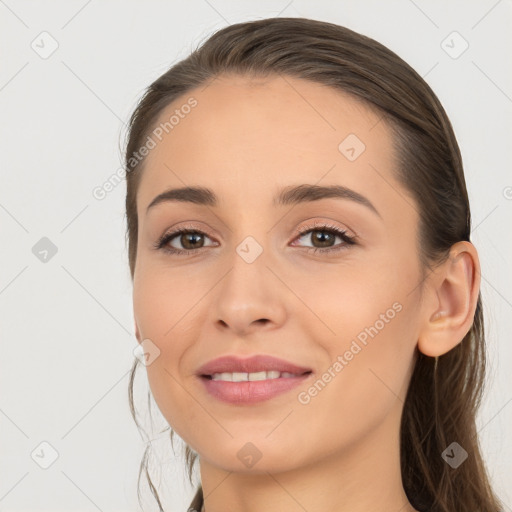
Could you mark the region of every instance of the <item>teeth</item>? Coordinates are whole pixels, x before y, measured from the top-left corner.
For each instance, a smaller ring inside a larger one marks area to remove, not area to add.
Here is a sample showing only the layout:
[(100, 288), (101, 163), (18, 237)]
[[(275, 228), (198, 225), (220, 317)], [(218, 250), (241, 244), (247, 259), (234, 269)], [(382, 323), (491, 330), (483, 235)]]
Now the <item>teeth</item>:
[(235, 372), (231, 373), (227, 372), (223, 373), (216, 373), (211, 376), (213, 380), (219, 380), (233, 382), (254, 381), (258, 381), (270, 379), (285, 378), (295, 377), (298, 375), (291, 373), (287, 372), (271, 371), (262, 371), (260, 372), (247, 373), (239, 372)]

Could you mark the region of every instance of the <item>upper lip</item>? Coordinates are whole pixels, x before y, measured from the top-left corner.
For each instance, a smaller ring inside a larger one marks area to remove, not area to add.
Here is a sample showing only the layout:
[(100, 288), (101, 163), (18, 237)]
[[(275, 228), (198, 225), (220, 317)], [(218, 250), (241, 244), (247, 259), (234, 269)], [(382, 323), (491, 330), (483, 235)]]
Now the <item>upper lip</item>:
[(216, 373), (231, 373), (235, 372), (248, 373), (266, 371), (272, 371), (287, 372), (295, 374), (301, 374), (313, 371), (309, 368), (299, 366), (282, 359), (267, 355), (255, 355), (248, 358), (226, 355), (210, 361), (198, 369), (198, 374), (210, 376)]

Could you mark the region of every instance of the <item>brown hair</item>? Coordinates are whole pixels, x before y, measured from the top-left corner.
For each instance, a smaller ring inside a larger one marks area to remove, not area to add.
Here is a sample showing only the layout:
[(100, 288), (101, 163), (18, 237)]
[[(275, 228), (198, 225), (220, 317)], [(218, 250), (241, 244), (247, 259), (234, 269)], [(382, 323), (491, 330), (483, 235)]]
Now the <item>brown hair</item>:
[[(131, 116), (125, 154), (127, 187), (126, 204), (128, 248), (130, 272), (133, 279), (137, 249), (138, 227), (136, 196), (145, 160), (133, 158), (153, 128), (159, 115), (166, 106), (198, 86), (208, 83), (222, 73), (264, 77), (280, 74), (330, 86), (349, 94), (374, 110), (392, 131), (397, 157), (397, 178), (412, 195), (420, 217), (418, 247), (424, 277), (447, 258), (451, 247), (456, 241), (470, 241), (471, 217), (460, 151), (450, 122), (445, 111), (431, 88), (411, 67), (392, 51), (374, 40), (338, 25), (304, 18), (271, 18), (231, 25), (216, 32), (187, 57), (174, 65), (150, 85)], [(491, 488), (479, 447), (475, 420), (485, 384), (485, 338), (481, 296), (479, 292), (473, 324), (464, 339), (450, 351), (435, 359), (418, 352), (403, 411), (400, 429), (400, 447), (402, 482), (407, 495), (414, 508), (436, 512), (468, 511), (497, 512), (501, 505)], [(454, 440), (468, 452), (468, 458), (454, 470), (440, 455)], [(144, 466), (151, 491), (163, 510), (146, 465), (148, 445), (140, 468), (139, 481)], [(129, 397), (132, 415), (138, 427), (133, 402), (133, 382), (138, 362), (135, 358), (130, 380)], [(186, 458), (190, 483), (197, 455), (186, 445)]]

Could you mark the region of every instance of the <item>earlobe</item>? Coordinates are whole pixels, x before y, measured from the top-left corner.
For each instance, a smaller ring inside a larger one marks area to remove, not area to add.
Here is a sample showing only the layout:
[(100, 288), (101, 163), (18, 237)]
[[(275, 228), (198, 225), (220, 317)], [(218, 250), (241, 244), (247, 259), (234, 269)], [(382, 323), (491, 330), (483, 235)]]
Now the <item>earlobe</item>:
[(477, 251), (471, 242), (463, 241), (453, 245), (450, 252), (450, 257), (437, 270), (434, 277), (431, 281), (429, 292), (432, 300), (425, 304), (424, 324), (421, 329), (418, 341), (418, 348), (423, 354), (433, 357), (439, 356), (449, 351), (462, 341), (471, 328), (473, 323), (480, 286), (480, 267)]

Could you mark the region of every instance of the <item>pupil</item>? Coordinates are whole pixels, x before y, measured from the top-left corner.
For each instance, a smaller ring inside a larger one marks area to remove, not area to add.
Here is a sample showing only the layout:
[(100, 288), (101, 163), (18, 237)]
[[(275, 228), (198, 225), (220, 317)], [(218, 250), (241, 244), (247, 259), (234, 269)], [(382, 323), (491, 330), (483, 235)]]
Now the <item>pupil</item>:
[(317, 231), (316, 233), (315, 239), (322, 244), (322, 248), (324, 246), (329, 246), (328, 242), (330, 241), (328, 240), (334, 236), (334, 235), (325, 232), (319, 231)]
[(184, 247), (187, 247), (187, 243), (188, 245), (189, 243), (193, 246), (190, 248), (194, 248), (195, 242), (198, 240), (196, 239), (202, 236), (198, 233), (188, 233), (184, 235), (186, 244), (182, 242), (182, 243)]

